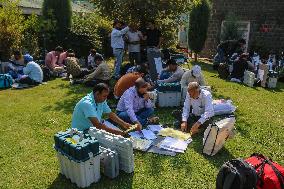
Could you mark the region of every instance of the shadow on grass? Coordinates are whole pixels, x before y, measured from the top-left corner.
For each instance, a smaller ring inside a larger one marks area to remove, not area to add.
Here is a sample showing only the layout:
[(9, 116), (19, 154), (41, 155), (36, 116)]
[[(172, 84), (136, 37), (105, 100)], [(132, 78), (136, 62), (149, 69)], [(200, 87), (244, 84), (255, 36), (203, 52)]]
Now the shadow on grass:
[(200, 66), (202, 70), (212, 73), (217, 74), (217, 71), (213, 69), (213, 64), (209, 62), (201, 61), (197, 62), (193, 62), (191, 64), (193, 65), (191, 66), (198, 65)]
[(195, 151), (203, 155), (203, 156), (209, 163), (213, 165), (217, 168), (219, 169), (223, 164), (223, 163), (232, 159), (236, 159), (235, 158), (224, 146), (215, 156), (209, 156), (205, 154), (202, 154), (203, 146), (203, 136), (204, 135), (200, 134), (197, 136), (193, 137), (193, 141), (190, 145)]
[[(122, 188), (127, 189), (132, 189), (133, 178), (134, 174), (127, 174), (121, 171), (120, 172), (119, 176), (114, 179), (110, 179), (102, 175), (101, 174), (101, 178), (98, 183), (94, 183), (92, 184), (88, 187), (85, 189), (108, 189), (106, 188), (118, 189)], [(49, 189), (77, 189), (78, 187), (63, 175), (59, 173), (57, 177), (53, 182), (48, 188)]]
[(47, 111), (62, 111), (65, 113), (72, 113), (77, 102), (79, 102), (80, 99), (90, 93), (92, 89), (90, 88), (85, 87), (81, 85), (71, 85), (68, 83), (64, 84), (60, 84), (55, 87), (52, 88), (56, 89), (60, 88), (61, 89), (68, 89), (67, 94), (66, 92), (65, 96), (60, 97), (56, 103), (55, 101), (53, 105), (44, 106), (42, 110), (46, 112)]

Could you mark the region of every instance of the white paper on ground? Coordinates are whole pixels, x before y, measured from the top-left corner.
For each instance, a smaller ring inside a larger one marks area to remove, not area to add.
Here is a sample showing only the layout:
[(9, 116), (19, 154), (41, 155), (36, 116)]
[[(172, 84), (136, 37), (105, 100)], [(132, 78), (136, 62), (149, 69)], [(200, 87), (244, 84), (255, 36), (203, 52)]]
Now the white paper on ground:
[(183, 153), (187, 148), (188, 144), (189, 143), (178, 139), (177, 139), (170, 137), (166, 137), (160, 144), (160, 148), (161, 148), (172, 151), (177, 152)]
[(142, 132), (145, 139), (152, 140), (158, 138), (156, 136), (151, 130), (143, 129)]
[(111, 123), (107, 121), (104, 121), (103, 124), (107, 126), (107, 127), (115, 130), (121, 131), (123, 131)]
[(148, 128), (153, 132), (158, 132), (164, 128), (160, 125), (148, 125)]
[(131, 137), (136, 138), (138, 138), (143, 139), (144, 137), (143, 133), (139, 131), (133, 131), (135, 132), (130, 132), (128, 133)]

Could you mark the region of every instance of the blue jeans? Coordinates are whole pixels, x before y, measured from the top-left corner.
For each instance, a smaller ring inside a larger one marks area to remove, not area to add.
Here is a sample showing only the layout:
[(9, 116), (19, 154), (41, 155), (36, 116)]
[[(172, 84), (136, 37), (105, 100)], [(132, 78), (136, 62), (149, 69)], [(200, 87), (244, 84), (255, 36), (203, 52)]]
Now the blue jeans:
[(170, 78), (172, 75), (172, 73), (168, 71), (163, 70), (160, 75), (160, 80), (162, 80)]
[(219, 48), (217, 49), (217, 53), (214, 58), (214, 64), (220, 65), (218, 64), (223, 63), (224, 63), (224, 55), (225, 55), (223, 50)]
[(120, 49), (114, 48), (113, 50), (113, 54), (115, 58), (115, 64), (114, 73), (114, 77), (118, 78), (120, 75), (120, 71), (123, 60), (124, 49)]
[[(142, 126), (146, 126), (147, 122), (147, 119), (153, 115), (154, 111), (154, 109), (152, 108), (144, 108), (135, 113), (136, 116), (138, 120), (141, 124)], [(127, 112), (125, 111), (121, 112), (117, 112), (117, 116), (123, 120), (124, 121), (128, 123), (132, 123), (132, 122), (129, 117)]]

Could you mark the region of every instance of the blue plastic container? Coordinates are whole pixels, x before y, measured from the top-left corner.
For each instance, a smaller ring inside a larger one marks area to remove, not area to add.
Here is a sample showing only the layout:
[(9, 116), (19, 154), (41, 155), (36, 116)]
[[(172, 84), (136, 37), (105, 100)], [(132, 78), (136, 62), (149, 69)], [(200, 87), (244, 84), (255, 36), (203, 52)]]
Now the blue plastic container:
[(82, 162), (88, 160), (90, 157), (89, 153), (92, 153), (94, 157), (95, 156), (99, 154), (99, 142), (95, 138), (90, 136), (89, 134), (84, 134), (82, 140), (76, 141), (78, 140), (74, 140), (74, 136), (78, 138), (80, 138), (80, 136), (76, 134), (71, 136), (70, 131), (70, 130), (65, 131), (67, 132), (59, 132), (54, 135), (55, 146), (54, 144), (54, 146), (56, 150), (65, 155), (69, 158), (75, 161)]

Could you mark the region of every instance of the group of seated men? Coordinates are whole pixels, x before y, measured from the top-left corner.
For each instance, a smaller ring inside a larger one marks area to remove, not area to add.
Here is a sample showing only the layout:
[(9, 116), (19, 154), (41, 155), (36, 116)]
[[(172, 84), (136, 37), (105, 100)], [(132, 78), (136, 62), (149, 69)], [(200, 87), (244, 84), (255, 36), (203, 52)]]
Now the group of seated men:
[[(157, 123), (158, 117), (154, 117), (154, 105), (149, 93), (156, 86), (153, 86), (153, 82), (147, 80), (148, 71), (146, 66), (139, 65), (133, 70), (135, 71), (126, 74), (119, 79), (115, 85), (114, 90), (114, 95), (117, 100), (119, 98), (116, 109), (116, 113), (112, 112), (107, 103), (107, 98), (110, 92), (110, 90), (107, 84), (103, 83), (96, 84), (92, 92), (78, 102), (74, 110), (72, 120), (72, 127), (81, 130), (85, 130), (91, 127), (95, 127), (99, 129), (103, 129), (109, 132), (120, 135), (125, 135), (125, 131), (120, 131), (107, 127), (102, 119), (104, 113), (108, 115), (108, 121), (118, 126), (123, 130), (127, 130), (133, 125), (137, 125), (137, 130), (141, 130), (148, 125)], [(203, 75), (202, 75), (200, 66), (195, 66), (190, 70), (185, 72), (174, 60), (170, 59), (167, 63), (167, 68), (164, 69), (156, 83), (167, 82), (179, 82), (183, 85), (188, 86), (188, 91), (183, 110), (181, 113), (175, 114), (175, 118), (179, 121), (179, 126), (182, 131), (194, 134), (198, 132), (202, 125), (206, 125), (210, 119), (214, 114), (212, 96), (209, 91), (201, 89), (201, 85), (205, 85), (205, 81)]]
[(79, 79), (83, 79), (83, 83), (89, 86), (93, 86), (98, 83), (104, 83), (108, 84), (111, 78), (111, 71), (109, 67), (104, 60), (102, 56), (93, 49), (90, 50), (90, 54), (88, 57), (88, 63), (87, 68), (81, 68), (79, 61), (75, 56), (74, 50), (70, 49), (64, 52), (62, 47), (58, 46), (55, 50), (48, 53), (45, 58), (45, 64), (48, 69), (55, 75), (59, 75), (65, 73), (69, 76), (72, 75), (73, 80)]
[(21, 51), (14, 51), (13, 55), (9, 61), (8, 68), (8, 74), (11, 75), (15, 82), (23, 84), (33, 85), (37, 85), (43, 82), (43, 72), (40, 66), (36, 63), (34, 61), (32, 56), (28, 54), (22, 55)]
[[(242, 82), (244, 77), (244, 72), (247, 70), (253, 72), (257, 70), (258, 63), (253, 63), (253, 57), (249, 55), (251, 54), (245, 53), (244, 48), (246, 44), (246, 42), (243, 38), (238, 40), (228, 40), (223, 42), (218, 45), (217, 49), (217, 53), (214, 59), (214, 63), (213, 68), (217, 69), (218, 67), (221, 63), (230, 64), (231, 68), (228, 73), (231, 80), (231, 81)], [(221, 77), (227, 78), (226, 73), (225, 76)], [(227, 71), (223, 72), (227, 73)]]

